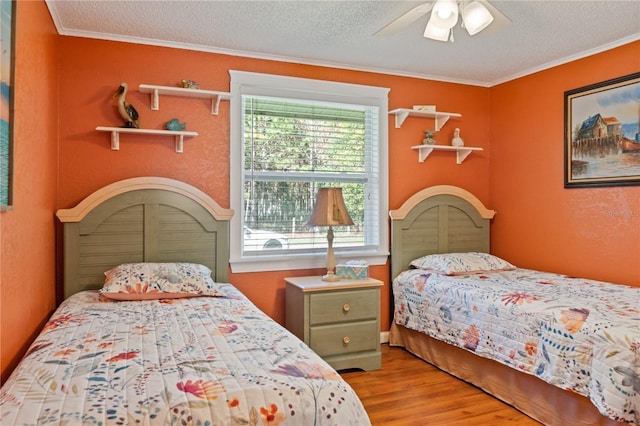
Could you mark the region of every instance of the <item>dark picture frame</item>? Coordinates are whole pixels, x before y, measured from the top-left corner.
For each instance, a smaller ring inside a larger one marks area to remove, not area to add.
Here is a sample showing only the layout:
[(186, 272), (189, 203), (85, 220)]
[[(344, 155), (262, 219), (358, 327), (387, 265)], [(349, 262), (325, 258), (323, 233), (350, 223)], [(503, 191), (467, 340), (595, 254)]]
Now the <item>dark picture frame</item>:
[(581, 187), (598, 187), (632, 185), (640, 185), (640, 72), (564, 92), (565, 135), (564, 156), (565, 164), (564, 188)]
[(13, 0), (0, 0), (1, 23), (0, 30), (1, 63), (0, 76), (0, 192), (0, 211), (7, 210), (13, 203), (13, 149), (14, 139), (13, 134), (14, 96), (15, 40), (16, 10), (17, 2)]

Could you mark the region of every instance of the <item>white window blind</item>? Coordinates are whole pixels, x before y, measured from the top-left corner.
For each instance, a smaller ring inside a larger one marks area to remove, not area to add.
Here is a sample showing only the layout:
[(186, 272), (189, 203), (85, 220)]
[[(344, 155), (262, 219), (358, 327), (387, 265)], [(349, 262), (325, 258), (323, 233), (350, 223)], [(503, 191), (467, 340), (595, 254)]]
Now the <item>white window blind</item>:
[[(326, 89), (331, 83), (321, 82), (322, 90), (317, 90), (317, 81), (273, 76), (267, 76), (268, 83), (262, 87), (249, 84), (234, 85), (236, 72), (232, 71), (232, 102), (238, 109), (232, 110), (232, 206), (236, 212), (232, 228), (231, 260), (234, 271), (253, 270), (293, 269), (323, 265), (327, 246), (326, 227), (313, 227), (306, 224), (313, 208), (317, 191), (322, 187), (341, 187), (347, 209), (355, 225), (334, 228), (334, 247), (337, 257), (362, 258), (365, 254), (380, 256), (388, 250), (386, 219), (387, 208), (386, 109), (386, 90), (383, 102), (372, 102), (370, 97), (345, 96), (343, 83)], [(316, 90), (299, 91), (301, 83), (311, 84)], [(275, 88), (271, 77), (276, 77)]]

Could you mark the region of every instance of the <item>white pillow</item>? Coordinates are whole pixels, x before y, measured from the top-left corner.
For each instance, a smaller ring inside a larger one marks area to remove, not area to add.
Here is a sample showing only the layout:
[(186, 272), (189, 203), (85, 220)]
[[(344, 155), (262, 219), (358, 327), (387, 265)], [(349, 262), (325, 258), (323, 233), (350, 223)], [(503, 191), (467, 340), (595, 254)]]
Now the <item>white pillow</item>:
[(500, 258), (487, 253), (473, 252), (467, 253), (457, 253), (435, 254), (429, 255), (413, 260), (409, 265), (414, 268), (430, 270), (449, 275), (455, 275), (495, 271), (512, 270), (516, 267)]
[(203, 296), (222, 296), (211, 276), (211, 270), (204, 265), (191, 263), (129, 263), (120, 265), (110, 270), (105, 272), (106, 278), (103, 287), (100, 291), (103, 295), (112, 299), (123, 300), (143, 300), (169, 298), (177, 298)]

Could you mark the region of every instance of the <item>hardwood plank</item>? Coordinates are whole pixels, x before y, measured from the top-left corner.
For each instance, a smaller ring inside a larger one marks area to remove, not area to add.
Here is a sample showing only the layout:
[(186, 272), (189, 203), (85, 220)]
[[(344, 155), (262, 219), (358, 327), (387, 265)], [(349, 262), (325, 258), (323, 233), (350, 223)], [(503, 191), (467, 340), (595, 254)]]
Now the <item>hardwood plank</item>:
[(444, 372), (421, 360), (403, 349), (382, 344), (382, 369), (366, 372), (358, 370), (341, 372), (342, 377), (352, 386), (362, 401), (373, 425), (398, 426), (446, 425), (539, 426), (539, 423), (508, 405), (477, 388)]

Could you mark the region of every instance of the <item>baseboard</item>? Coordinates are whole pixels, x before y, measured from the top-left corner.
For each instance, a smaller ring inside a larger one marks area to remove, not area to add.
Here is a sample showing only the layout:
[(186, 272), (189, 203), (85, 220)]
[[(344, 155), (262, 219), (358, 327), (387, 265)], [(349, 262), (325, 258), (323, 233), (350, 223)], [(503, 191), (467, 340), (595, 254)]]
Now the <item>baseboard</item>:
[(380, 342), (381, 344), (388, 343), (389, 341), (389, 332), (387, 331), (385, 331), (380, 333)]

